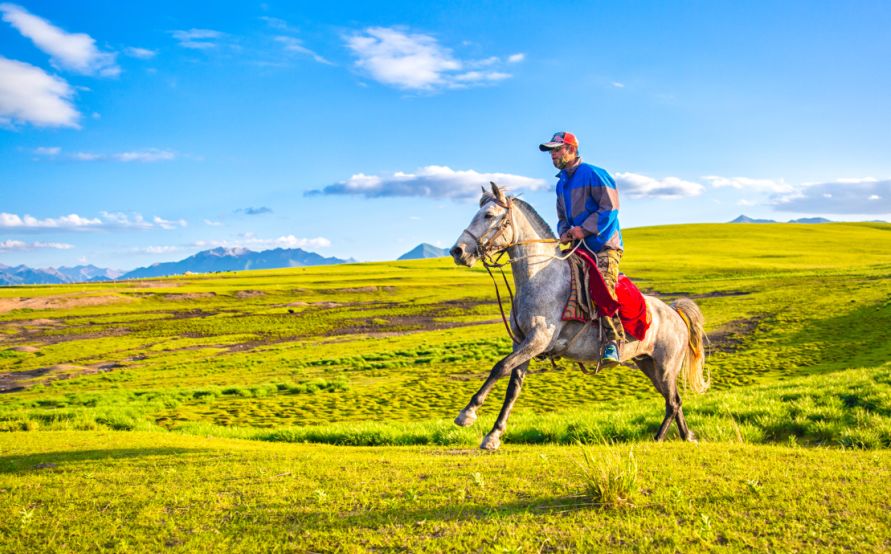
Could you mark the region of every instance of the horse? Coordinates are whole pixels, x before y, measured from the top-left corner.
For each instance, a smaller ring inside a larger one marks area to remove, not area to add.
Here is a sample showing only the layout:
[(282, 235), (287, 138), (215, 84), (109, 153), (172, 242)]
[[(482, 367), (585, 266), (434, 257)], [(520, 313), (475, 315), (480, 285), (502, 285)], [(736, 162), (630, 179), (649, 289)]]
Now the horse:
[[(496, 363), (484, 383), (454, 420), (457, 426), (471, 426), (477, 418), (477, 413), (496, 382), (509, 374), (510, 380), (501, 410), (490, 432), (484, 436), (480, 448), (492, 451), (499, 449), (511, 410), (518, 397), (531, 359), (537, 357), (565, 358), (579, 362), (598, 362), (602, 345), (596, 326), (575, 321), (562, 321), (561, 316), (570, 293), (570, 263), (559, 252), (556, 238), (548, 225), (528, 203), (514, 196), (508, 196), (493, 182), (490, 191), (483, 188), (479, 209), (449, 252), (456, 264), (471, 267), (481, 259), (485, 264), (493, 254), (506, 251), (511, 264), (516, 294), (511, 307), (508, 330), (515, 342), (511, 353)], [(653, 296), (644, 295), (651, 322), (644, 340), (623, 343), (619, 348), (620, 362), (633, 361), (665, 399), (665, 416), (655, 436), (655, 441), (663, 441), (674, 420), (682, 440), (696, 442), (696, 437), (686, 423), (678, 390), (679, 374), (685, 378), (688, 389), (698, 393), (705, 392), (710, 383), (704, 372), (703, 335), (704, 317), (695, 302), (686, 298), (678, 299), (670, 305)]]

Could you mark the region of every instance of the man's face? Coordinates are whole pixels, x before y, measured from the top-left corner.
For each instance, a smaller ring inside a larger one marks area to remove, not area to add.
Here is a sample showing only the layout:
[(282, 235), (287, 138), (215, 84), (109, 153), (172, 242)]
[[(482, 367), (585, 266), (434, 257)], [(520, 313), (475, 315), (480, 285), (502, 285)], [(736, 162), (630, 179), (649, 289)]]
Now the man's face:
[(558, 169), (562, 170), (571, 162), (575, 159), (575, 154), (570, 147), (563, 145), (563, 146), (550, 150), (550, 153), (553, 165)]

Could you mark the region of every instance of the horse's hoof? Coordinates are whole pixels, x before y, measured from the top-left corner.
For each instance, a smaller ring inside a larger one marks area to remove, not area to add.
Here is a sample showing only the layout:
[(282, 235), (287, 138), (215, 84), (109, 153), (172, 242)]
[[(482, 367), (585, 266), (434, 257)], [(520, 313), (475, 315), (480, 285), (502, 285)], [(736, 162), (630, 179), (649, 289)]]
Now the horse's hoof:
[(473, 412), (468, 412), (463, 409), (455, 419), (454, 422), (457, 426), (466, 427), (473, 425), (477, 418), (477, 415)]
[(699, 441), (692, 431), (688, 431), (687, 438), (686, 436), (686, 441), (692, 443), (698, 443)]
[(500, 439), (496, 436), (490, 434), (485, 436), (479, 448), (489, 451), (495, 451), (500, 447), (501, 443)]

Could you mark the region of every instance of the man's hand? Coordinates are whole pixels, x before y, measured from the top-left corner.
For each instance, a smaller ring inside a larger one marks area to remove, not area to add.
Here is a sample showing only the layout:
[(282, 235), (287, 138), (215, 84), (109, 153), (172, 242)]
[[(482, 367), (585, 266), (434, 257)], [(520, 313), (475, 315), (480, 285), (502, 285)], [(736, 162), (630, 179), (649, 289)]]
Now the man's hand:
[(581, 227), (575, 226), (565, 232), (560, 238), (560, 243), (568, 243), (574, 240), (583, 240), (585, 237), (585, 231)]

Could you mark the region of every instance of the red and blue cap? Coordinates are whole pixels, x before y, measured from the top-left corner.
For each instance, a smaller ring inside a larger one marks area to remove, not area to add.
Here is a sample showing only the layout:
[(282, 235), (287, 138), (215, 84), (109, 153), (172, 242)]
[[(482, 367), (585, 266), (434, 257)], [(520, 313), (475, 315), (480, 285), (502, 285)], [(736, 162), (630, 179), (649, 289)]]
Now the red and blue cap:
[(574, 146), (578, 151), (579, 144), (575, 135), (569, 132), (556, 132), (549, 142), (540, 144), (539, 149), (543, 152), (548, 151), (567, 145)]

